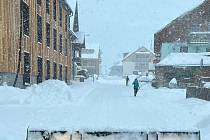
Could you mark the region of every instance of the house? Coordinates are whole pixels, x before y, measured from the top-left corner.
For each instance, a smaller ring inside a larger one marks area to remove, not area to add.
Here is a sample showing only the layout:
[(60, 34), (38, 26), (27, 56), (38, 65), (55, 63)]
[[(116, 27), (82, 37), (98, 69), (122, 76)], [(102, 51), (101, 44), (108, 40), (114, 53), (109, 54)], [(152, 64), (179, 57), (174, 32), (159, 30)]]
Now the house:
[(79, 20), (78, 5), (76, 1), (75, 16), (74, 14), (73, 30), (75, 36), (74, 39), (72, 48), (72, 52), (73, 54), (72, 58), (73, 72), (72, 70), (73, 80), (74, 78), (74, 77), (78, 75), (78, 71), (82, 70), (81, 69), (81, 52), (83, 48), (84, 50), (85, 46), (85, 35), (84, 33), (80, 31), (79, 24)]
[(71, 81), (71, 63), (71, 52), (72, 42), (70, 38), (71, 34), (70, 27), (70, 18), (73, 14), (72, 10), (65, 0), (45, 0), (47, 1), (39, 0), (34, 1), (24, 0), (17, 0), (3, 1), (1, 0), (0, 3), (0, 32), (0, 55), (1, 53), (0, 62), (0, 84), (5, 82), (9, 85), (23, 88), (28, 85), (36, 83), (40, 83), (45, 80), (52, 79), (56, 79), (63, 80), (67, 82)]
[[(159, 31), (158, 32), (154, 34), (154, 51), (156, 56), (155, 63), (156, 63), (160, 62), (161, 58), (163, 54), (162, 54), (161, 50), (164, 45), (164, 43), (183, 43), (185, 44), (189, 42), (189, 39), (191, 39), (197, 36), (198, 36), (198, 32), (209, 32), (210, 30), (210, 18), (209, 20), (210, 14), (210, 0), (205, 0), (204, 2), (195, 8), (185, 13), (179, 17), (174, 20)], [(196, 47), (199, 53), (199, 49), (203, 47), (204, 46), (199, 45), (199, 47), (196, 43), (195, 48), (196, 50)], [(194, 46), (194, 43), (191, 44), (190, 47)], [(195, 41), (199, 44), (199, 40)], [(199, 35), (200, 37), (198, 38), (201, 38), (201, 34)], [(194, 34), (196, 33), (197, 35)]]
[(139, 48), (135, 51), (128, 54), (126, 55), (125, 53), (123, 60), (122, 59), (123, 71), (123, 76), (129, 75), (136, 74), (140, 72), (144, 75), (149, 72), (150, 68), (152, 68), (153, 62), (155, 56), (151, 51), (144, 47), (140, 47), (142, 48)]
[(82, 69), (86, 69), (88, 73), (88, 75), (98, 75), (98, 76), (100, 75), (101, 63), (102, 59), (101, 61), (101, 51), (99, 47), (100, 46), (96, 44), (92, 44), (87, 47), (89, 48), (83, 49), (82, 48), (81, 56), (82, 54), (81, 63)]
[(187, 42), (184, 43), (184, 42), (177, 41), (175, 42), (162, 43), (160, 60), (162, 60), (171, 53), (196, 53), (209, 52), (210, 50), (210, 32), (191, 32), (188, 36)]
[(111, 67), (110, 68), (109, 76), (117, 76), (122, 77), (123, 75), (123, 68), (122, 63), (117, 63), (115, 64)]
[(176, 78), (179, 87), (185, 87), (189, 85), (197, 85), (200, 77), (210, 77), (210, 53), (172, 53), (169, 55), (157, 64), (156, 63), (155, 69), (156, 79), (157, 81), (159, 86), (165, 86), (167, 87), (170, 81), (174, 78)]

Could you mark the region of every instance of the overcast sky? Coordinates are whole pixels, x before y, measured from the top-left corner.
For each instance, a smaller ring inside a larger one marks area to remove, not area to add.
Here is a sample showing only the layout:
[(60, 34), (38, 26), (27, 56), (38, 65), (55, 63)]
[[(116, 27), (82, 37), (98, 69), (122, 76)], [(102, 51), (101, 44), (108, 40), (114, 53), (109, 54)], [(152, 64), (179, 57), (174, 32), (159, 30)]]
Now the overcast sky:
[[(141, 46), (144, 46), (151, 49), (151, 43), (153, 44), (153, 34), (162, 28), (172, 20), (185, 12), (190, 10), (202, 2), (204, 0), (139, 0), (78, 0), (79, 6), (79, 12), (80, 30), (85, 32), (87, 35), (87, 41), (91, 43), (99, 43), (102, 49), (103, 53), (103, 65), (106, 65), (107, 68), (111, 66), (114, 62), (121, 61), (122, 53), (134, 50)], [(75, 8), (75, 0), (67, 0), (74, 11)]]

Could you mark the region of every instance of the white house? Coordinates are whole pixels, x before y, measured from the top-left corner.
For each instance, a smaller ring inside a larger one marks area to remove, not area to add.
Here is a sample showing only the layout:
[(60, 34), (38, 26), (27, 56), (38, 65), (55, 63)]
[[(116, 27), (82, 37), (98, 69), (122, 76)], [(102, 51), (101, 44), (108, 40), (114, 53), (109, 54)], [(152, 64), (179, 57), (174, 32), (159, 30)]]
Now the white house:
[(142, 47), (140, 48), (137, 49), (137, 50), (126, 55), (124, 57), (122, 61), (123, 65), (123, 76), (129, 75), (136, 74), (140, 72), (144, 75), (154, 68), (153, 65), (153, 61), (155, 58), (155, 57), (154, 53), (147, 49), (148, 48)]

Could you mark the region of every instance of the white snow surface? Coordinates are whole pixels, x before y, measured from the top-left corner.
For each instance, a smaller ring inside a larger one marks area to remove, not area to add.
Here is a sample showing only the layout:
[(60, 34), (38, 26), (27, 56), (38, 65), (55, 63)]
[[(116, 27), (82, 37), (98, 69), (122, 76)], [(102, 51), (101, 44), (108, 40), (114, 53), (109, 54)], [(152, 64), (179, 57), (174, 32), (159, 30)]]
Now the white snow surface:
[(209, 53), (172, 53), (170, 54), (156, 65), (159, 66), (199, 66), (201, 65), (201, 61), (203, 58), (203, 66), (210, 66), (210, 60)]
[(210, 104), (209, 102), (196, 99), (185, 99), (186, 94), (184, 89), (169, 89), (165, 88), (155, 89), (149, 85), (151, 84), (141, 83), (141, 88), (137, 96), (138, 97), (133, 97), (133, 90), (130, 84), (127, 88), (125, 85), (125, 80), (118, 77), (104, 77), (94, 83), (90, 80), (83, 83), (72, 82), (74, 83), (68, 87), (64, 82), (56, 81), (48, 81), (39, 85), (35, 85), (24, 90), (6, 86), (0, 87), (0, 139), (5, 140), (20, 140), (25, 139), (27, 127), (40, 129), (61, 130), (65, 129), (72, 131), (78, 130), (83, 131), (117, 131), (174, 131), (186, 131), (201, 130), (202, 140), (208, 140), (210, 136)]

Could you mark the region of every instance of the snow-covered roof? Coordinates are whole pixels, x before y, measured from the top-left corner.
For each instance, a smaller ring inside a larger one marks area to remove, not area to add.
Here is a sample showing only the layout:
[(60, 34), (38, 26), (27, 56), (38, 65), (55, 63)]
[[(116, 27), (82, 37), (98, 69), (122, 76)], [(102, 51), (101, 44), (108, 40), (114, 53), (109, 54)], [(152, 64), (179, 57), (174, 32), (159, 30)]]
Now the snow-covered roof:
[(159, 62), (156, 66), (200, 66), (202, 62), (203, 64), (203, 66), (210, 66), (210, 53), (173, 53), (169, 54), (166, 58)]
[(129, 57), (135, 54), (153, 54), (153, 55), (155, 54), (148, 49), (144, 47), (140, 47), (142, 48), (139, 48), (135, 51), (127, 54), (123, 59), (122, 61), (124, 61)]
[(99, 49), (100, 51), (99, 44), (86, 44), (87, 47), (84, 49), (82, 49), (82, 58), (88, 58), (91, 59), (89, 58), (94, 59), (98, 59), (99, 55)]
[(85, 40), (85, 36), (84, 32), (75, 32), (75, 34), (77, 37), (77, 39), (72, 42), (74, 43), (83, 44)]

